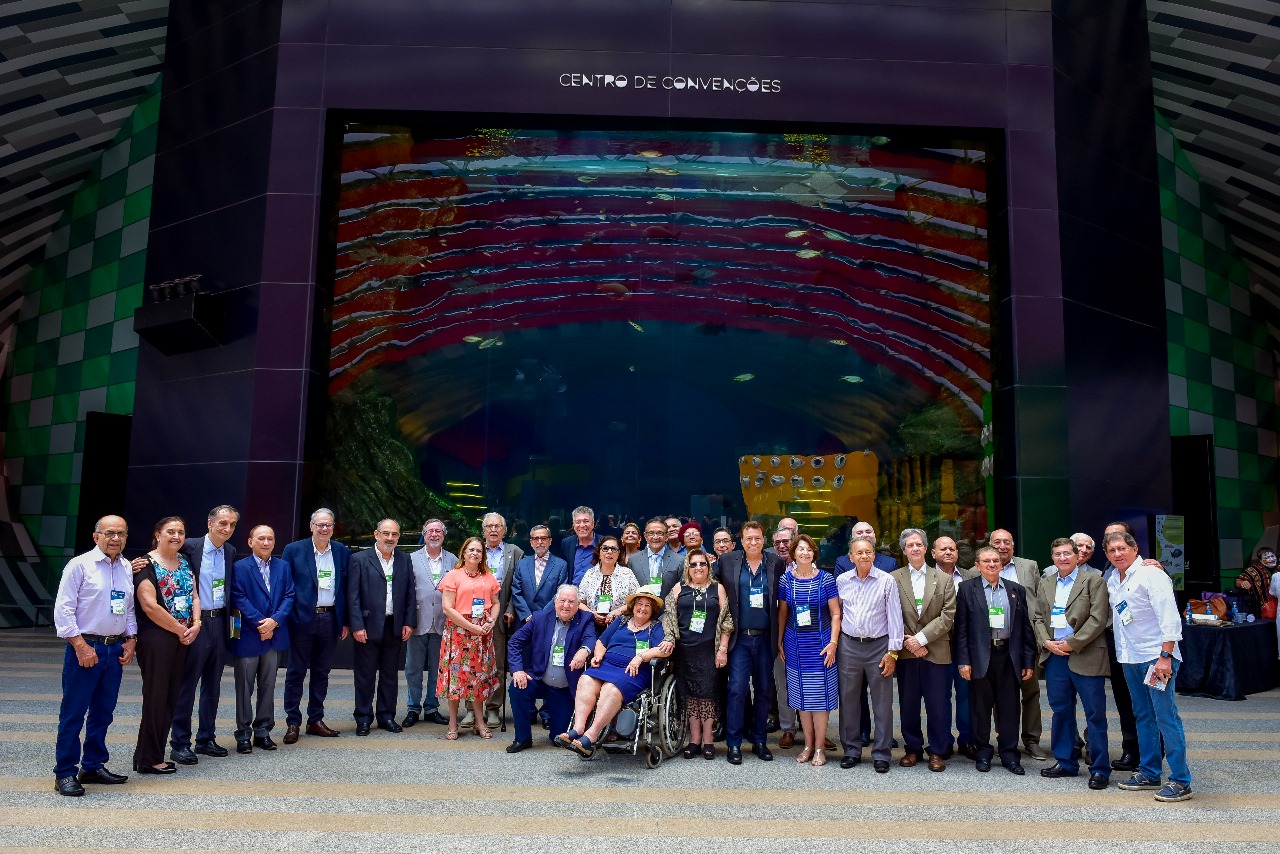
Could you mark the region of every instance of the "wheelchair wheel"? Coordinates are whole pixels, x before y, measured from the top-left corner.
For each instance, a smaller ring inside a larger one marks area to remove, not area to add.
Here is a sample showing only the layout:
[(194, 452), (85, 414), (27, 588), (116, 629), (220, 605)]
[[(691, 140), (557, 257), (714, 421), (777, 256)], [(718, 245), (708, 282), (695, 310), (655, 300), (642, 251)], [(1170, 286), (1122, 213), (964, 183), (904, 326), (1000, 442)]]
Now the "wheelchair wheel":
[(646, 767), (650, 769), (654, 769), (658, 767), (662, 760), (662, 751), (656, 746), (650, 746), (646, 755)]
[(684, 704), (678, 689), (677, 679), (672, 673), (663, 681), (658, 698), (659, 705), (658, 736), (662, 751), (669, 757), (675, 755), (683, 749), (688, 739), (688, 723), (684, 711)]

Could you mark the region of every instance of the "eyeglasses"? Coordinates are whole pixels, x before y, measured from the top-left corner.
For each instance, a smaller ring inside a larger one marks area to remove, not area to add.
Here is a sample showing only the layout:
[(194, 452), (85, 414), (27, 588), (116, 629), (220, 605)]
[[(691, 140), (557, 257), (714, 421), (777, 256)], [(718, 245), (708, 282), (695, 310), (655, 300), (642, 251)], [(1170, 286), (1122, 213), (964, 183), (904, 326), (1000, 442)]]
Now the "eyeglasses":
[(323, 530), (326, 529), (331, 529), (334, 527), (334, 523), (311, 523), (315, 528)]
[(128, 534), (127, 530), (122, 531), (108, 530), (98, 532), (100, 536), (104, 537), (106, 540), (121, 539), (126, 538)]
[(619, 547), (615, 546), (601, 546), (600, 549), (601, 552), (615, 552), (619, 551)]
[(785, 545), (789, 545), (790, 540), (786, 539), (776, 539), (772, 541), (774, 546)]
[(486, 530), (498, 530), (504, 527), (501, 523), (487, 523), (481, 526)]
[(390, 538), (399, 538), (401, 532), (395, 531), (376, 531), (377, 535), (380, 536)]
[(533, 542), (544, 541), (548, 541), (552, 539), (550, 536), (542, 535), (538, 536), (531, 536), (530, 539)]
[(690, 562), (689, 566), (692, 568), (699, 567), (706, 568), (710, 565), (704, 561), (698, 561), (696, 562)]
[(661, 531), (651, 531), (645, 531), (645, 538), (661, 538), (666, 539), (667, 533), (665, 530)]

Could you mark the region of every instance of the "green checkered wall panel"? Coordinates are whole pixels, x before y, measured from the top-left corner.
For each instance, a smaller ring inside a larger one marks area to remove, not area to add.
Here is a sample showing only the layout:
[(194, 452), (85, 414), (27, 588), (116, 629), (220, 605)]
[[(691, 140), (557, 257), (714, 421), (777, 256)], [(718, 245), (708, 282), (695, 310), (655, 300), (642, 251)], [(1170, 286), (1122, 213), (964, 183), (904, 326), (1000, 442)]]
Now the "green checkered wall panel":
[(1174, 436), (1212, 434), (1214, 439), (1220, 557), (1226, 580), (1247, 562), (1268, 518), (1276, 518), (1276, 343), (1260, 317), (1247, 272), (1212, 205), (1203, 202), (1199, 177), (1180, 147), (1167, 123), (1157, 110), (1157, 139), (1168, 330), (1169, 384), (1172, 432)]
[(142, 297), (160, 93), (158, 80), (70, 201), (45, 250), (45, 258), (30, 274), (14, 335), (14, 347), (5, 382), (4, 458), (12, 505), (48, 566), (60, 569), (72, 552), (76, 528), (85, 422), (88, 411), (132, 414), (137, 342), (131, 318)]

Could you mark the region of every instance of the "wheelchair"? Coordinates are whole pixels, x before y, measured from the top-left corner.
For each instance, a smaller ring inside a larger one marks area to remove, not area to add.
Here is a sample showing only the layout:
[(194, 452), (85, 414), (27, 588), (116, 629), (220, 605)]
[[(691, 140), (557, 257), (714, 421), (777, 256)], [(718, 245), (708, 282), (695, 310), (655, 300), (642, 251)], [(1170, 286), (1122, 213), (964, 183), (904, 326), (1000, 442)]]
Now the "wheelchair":
[(608, 730), (618, 735), (620, 740), (612, 742), (604, 739), (598, 747), (610, 754), (644, 754), (647, 768), (656, 769), (664, 759), (673, 757), (685, 747), (689, 734), (683, 699), (680, 695), (674, 669), (669, 659), (663, 659), (649, 664), (653, 670), (650, 689), (642, 693), (620, 710)]

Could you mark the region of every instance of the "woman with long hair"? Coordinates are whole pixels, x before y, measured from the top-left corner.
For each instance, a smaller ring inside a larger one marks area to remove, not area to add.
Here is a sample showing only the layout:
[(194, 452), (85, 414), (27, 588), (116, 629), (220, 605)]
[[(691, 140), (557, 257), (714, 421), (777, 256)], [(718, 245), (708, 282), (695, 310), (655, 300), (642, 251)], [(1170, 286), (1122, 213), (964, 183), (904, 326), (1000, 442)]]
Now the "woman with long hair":
[(447, 619), (445, 635), (442, 639), (436, 694), (448, 698), (449, 722), (445, 738), (452, 741), (458, 739), (458, 715), (460, 702), (465, 700), (471, 704), (475, 722), (473, 732), (481, 738), (492, 739), (492, 732), (485, 726), (484, 704), (499, 685), (492, 632), (497, 620), (500, 584), (485, 564), (484, 543), (477, 537), (470, 537), (462, 544), (458, 565), (444, 576), (439, 585), (442, 598), (442, 609)]

